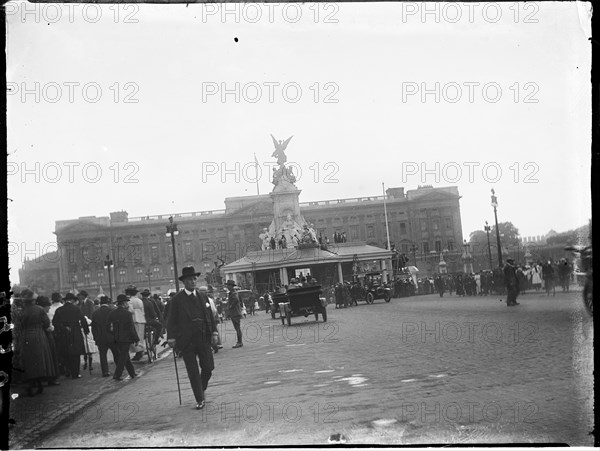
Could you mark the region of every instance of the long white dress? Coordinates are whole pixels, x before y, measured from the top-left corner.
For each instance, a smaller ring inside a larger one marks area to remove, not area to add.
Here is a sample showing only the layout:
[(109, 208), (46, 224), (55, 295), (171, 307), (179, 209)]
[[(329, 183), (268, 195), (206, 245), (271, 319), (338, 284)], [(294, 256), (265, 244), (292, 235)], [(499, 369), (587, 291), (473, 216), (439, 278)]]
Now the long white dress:
[[(87, 335), (84, 334), (83, 329), (80, 328), (82, 334), (84, 339), (84, 345), (86, 340), (87, 342), (86, 353), (93, 354), (98, 352), (98, 350), (94, 340), (90, 328), (90, 333)], [(88, 326), (91, 326), (92, 321), (86, 316), (85, 316)]]
[(134, 326), (138, 336), (139, 340), (138, 344), (132, 343), (130, 347), (130, 352), (146, 352), (145, 335), (145, 322), (146, 324), (144, 306), (142, 300), (136, 296), (130, 296), (129, 309), (133, 316)]
[(541, 271), (538, 265), (534, 265), (531, 269), (532, 277), (531, 282), (532, 280), (532, 285), (541, 285), (542, 281), (540, 273), (541, 273)]

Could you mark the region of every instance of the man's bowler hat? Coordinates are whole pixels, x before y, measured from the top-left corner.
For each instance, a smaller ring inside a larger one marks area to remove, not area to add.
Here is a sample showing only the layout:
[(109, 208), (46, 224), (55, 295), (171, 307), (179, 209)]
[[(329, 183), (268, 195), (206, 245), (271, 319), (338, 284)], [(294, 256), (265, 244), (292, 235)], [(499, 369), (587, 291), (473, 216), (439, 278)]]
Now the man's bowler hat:
[(226, 285), (229, 286), (237, 286), (236, 282), (232, 280), (227, 280)]
[(183, 281), (185, 278), (195, 276), (200, 276), (201, 273), (196, 271), (193, 266), (187, 266), (182, 269), (182, 274), (179, 278), (180, 281)]
[(68, 292), (63, 299), (66, 301), (77, 301), (77, 298), (74, 293)]
[(138, 290), (136, 286), (134, 285), (129, 285), (125, 290), (125, 294), (128, 295), (134, 295), (138, 293)]
[(117, 304), (121, 304), (129, 301), (129, 298), (126, 296), (128, 295), (120, 294), (117, 297)]
[(151, 293), (148, 289), (144, 289), (140, 294), (144, 297), (149, 297)]

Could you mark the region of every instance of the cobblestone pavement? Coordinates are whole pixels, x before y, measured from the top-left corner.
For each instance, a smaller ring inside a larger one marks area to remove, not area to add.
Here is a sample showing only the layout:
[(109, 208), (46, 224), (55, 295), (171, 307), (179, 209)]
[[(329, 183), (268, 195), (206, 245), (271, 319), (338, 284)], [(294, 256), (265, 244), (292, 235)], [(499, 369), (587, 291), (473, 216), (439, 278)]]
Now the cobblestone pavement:
[(593, 327), (580, 302), (580, 292), (550, 296), (528, 293), (519, 298), (521, 305), (509, 308), (496, 297), (419, 296), (337, 310), (330, 305), (328, 323), (314, 322), (314, 318), (294, 318), (290, 328), (262, 313), (243, 320), (244, 348), (231, 350), (236, 335), (229, 321), (221, 326), (225, 349), (215, 355), (216, 368), (207, 391), (207, 406), (197, 412), (182, 360), (177, 359), (183, 404), (179, 405), (172, 353), (148, 367), (144, 375), (136, 380), (117, 383), (111, 380), (92, 386), (84, 408), (71, 415), (43, 410), (29, 422), (41, 428), (56, 416), (63, 421), (51, 431), (31, 437), (27, 446), (56, 448), (73, 447), (204, 446), (322, 444), (339, 437), (348, 444), (505, 443), (562, 443), (591, 446), (593, 425)]

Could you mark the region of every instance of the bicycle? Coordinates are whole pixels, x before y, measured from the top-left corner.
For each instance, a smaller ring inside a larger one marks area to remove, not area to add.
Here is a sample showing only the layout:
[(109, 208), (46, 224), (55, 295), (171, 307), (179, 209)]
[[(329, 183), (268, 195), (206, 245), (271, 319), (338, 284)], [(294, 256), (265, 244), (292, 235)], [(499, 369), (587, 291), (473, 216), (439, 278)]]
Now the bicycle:
[(156, 332), (152, 326), (145, 326), (145, 332), (144, 337), (145, 335), (146, 350), (148, 358), (148, 363), (152, 363), (153, 361), (157, 360), (157, 346), (155, 334)]

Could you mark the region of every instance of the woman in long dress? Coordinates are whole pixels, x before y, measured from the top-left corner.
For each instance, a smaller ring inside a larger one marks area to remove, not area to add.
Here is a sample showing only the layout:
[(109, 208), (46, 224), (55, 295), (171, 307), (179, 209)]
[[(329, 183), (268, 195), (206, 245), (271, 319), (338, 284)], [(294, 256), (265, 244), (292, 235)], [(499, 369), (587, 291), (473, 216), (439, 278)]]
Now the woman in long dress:
[(533, 264), (531, 270), (531, 281), (532, 285), (536, 291), (539, 291), (541, 287), (542, 282), (541, 275), (541, 270), (539, 264)]
[(21, 293), (24, 307), (21, 319), (22, 337), (22, 360), (25, 380), (29, 382), (28, 395), (33, 396), (33, 390), (37, 385), (37, 390), (35, 394), (39, 394), (43, 392), (42, 382), (55, 379), (59, 376), (54, 363), (50, 346), (47, 337), (46, 332), (51, 330), (50, 325), (50, 321), (44, 309), (34, 303), (33, 294), (30, 290), (25, 290)]
[[(98, 349), (93, 338), (92, 334), (84, 334), (83, 329), (81, 332), (83, 336), (84, 342), (86, 345), (86, 350), (85, 348), (86, 353), (84, 356), (84, 361), (83, 370), (87, 369), (89, 364), (89, 371), (91, 372), (93, 368), (92, 366), (93, 360), (93, 354), (98, 353)], [(84, 315), (84, 317), (89, 327), (91, 327), (91, 323), (92, 323), (91, 319)]]
[[(49, 386), (56, 385), (60, 385), (56, 380), (60, 372), (58, 357), (56, 346), (53, 334), (54, 328), (51, 323), (49, 328), (45, 332), (47, 337), (51, 352), (52, 358), (52, 364), (54, 368), (57, 375), (55, 378), (49, 378), (48, 383)], [(49, 320), (51, 320), (49, 312), (51, 306), (51, 302), (47, 297), (43, 296), (39, 296), (36, 301), (36, 304), (43, 308), (48, 316)]]

